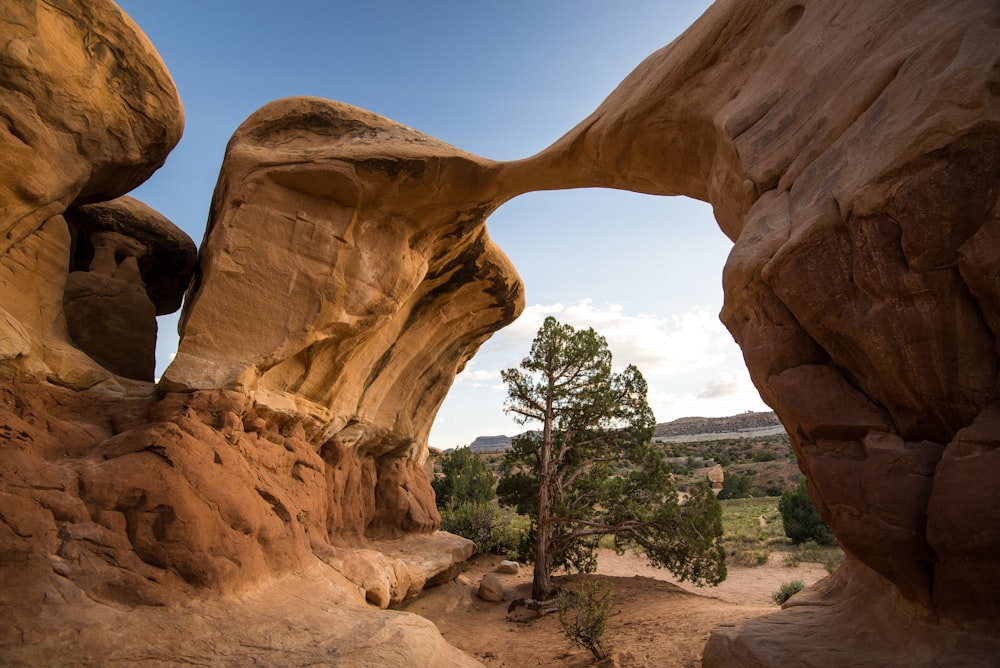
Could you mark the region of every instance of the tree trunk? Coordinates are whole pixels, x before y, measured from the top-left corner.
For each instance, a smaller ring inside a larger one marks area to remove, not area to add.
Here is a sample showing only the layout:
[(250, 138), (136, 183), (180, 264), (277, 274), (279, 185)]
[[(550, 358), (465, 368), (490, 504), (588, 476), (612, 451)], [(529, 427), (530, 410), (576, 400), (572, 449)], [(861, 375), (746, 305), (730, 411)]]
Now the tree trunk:
[[(550, 544), (551, 522), (551, 487), (552, 415), (552, 394), (550, 390), (547, 397), (542, 439), (540, 446), (538, 478), (539, 482), (537, 527), (535, 549), (535, 561), (532, 588), (532, 597), (537, 600), (545, 600), (551, 592), (550, 578), (551, 566)], [(551, 379), (548, 386), (552, 386)]]

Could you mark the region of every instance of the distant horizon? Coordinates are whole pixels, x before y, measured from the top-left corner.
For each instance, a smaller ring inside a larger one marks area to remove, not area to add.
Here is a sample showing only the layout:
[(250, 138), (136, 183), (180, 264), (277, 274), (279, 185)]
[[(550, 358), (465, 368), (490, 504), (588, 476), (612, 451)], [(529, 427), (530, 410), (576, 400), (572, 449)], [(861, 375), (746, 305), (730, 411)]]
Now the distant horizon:
[[(769, 409), (760, 411), (749, 410), (725, 416), (687, 416), (664, 422), (657, 422), (655, 426), (659, 427), (668, 425), (685, 420), (724, 420), (750, 414), (769, 414), (777, 416), (773, 410)], [(445, 449), (438, 448), (432, 444), (428, 446), (445, 452), (464, 447), (470, 447), (476, 443), (480, 439), (486, 440), (491, 439), (512, 439), (525, 433), (533, 431), (539, 431), (536, 429), (524, 429), (512, 435), (504, 434), (481, 434), (475, 437), (472, 441)]]

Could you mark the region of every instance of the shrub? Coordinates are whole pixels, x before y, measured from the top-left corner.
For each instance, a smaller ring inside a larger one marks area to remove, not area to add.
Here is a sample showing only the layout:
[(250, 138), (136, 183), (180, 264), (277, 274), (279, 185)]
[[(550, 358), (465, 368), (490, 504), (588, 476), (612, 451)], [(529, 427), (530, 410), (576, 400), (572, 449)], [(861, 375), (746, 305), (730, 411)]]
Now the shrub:
[(735, 549), (730, 552), (727, 563), (734, 566), (757, 567), (762, 566), (768, 563), (770, 554), (769, 550), (759, 549)]
[(479, 552), (509, 556), (519, 555), (524, 538), (525, 530), (514, 527), (511, 513), (503, 509), (495, 502), (486, 503), (466, 503), (441, 511), (441, 529), (467, 538), (475, 543)]
[(800, 580), (795, 580), (788, 582), (783, 582), (777, 591), (772, 594), (772, 598), (776, 604), (781, 605), (794, 595), (805, 588), (805, 584)]
[(782, 494), (778, 507), (781, 514), (785, 533), (793, 543), (798, 544), (810, 539), (824, 545), (834, 543), (834, 537), (832, 533), (820, 517), (806, 490), (805, 481), (801, 480), (796, 489), (787, 491)]
[(829, 574), (833, 574), (843, 562), (844, 558), (843, 552), (837, 551), (827, 556), (822, 563)]
[(734, 473), (729, 473), (725, 475), (722, 488), (718, 495), (718, 499), (723, 500), (729, 499), (746, 498), (751, 497), (751, 492), (753, 480), (751, 476)]
[(579, 589), (564, 589), (557, 598), (560, 623), (566, 636), (573, 644), (586, 648), (598, 659), (603, 659), (605, 655), (603, 639), (612, 604), (613, 586), (599, 581), (587, 581), (582, 583)]
[(454, 508), (464, 504), (485, 504), (494, 498), (497, 482), (495, 475), (488, 469), (482, 460), (467, 447), (462, 447), (441, 456), (442, 475), (434, 479), (431, 484), (435, 492), (438, 509)]

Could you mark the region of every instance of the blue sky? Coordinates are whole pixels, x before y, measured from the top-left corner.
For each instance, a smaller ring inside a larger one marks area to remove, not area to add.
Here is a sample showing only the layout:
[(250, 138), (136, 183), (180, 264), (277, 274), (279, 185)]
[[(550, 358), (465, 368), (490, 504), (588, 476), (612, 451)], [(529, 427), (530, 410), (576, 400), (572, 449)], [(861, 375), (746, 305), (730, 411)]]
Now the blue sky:
[[(321, 96), (366, 108), (474, 153), (498, 160), (523, 158), (543, 149), (588, 115), (643, 58), (672, 40), (703, 12), (709, 2), (552, 0), (381, 2), (205, 0), (124, 0), (118, 3), (150, 37), (175, 79), (186, 113), (185, 135), (163, 168), (133, 194), (172, 219), (199, 244), (226, 143), (234, 130), (252, 112), (269, 101), (291, 95)], [(486, 343), (454, 385), (431, 431), (430, 445), (444, 449), (469, 443), (478, 435), (512, 434), (523, 430), (502, 412), (505, 393), (498, 372), (519, 363), (543, 318), (550, 314), (577, 327), (592, 326), (607, 337), (617, 364), (637, 363), (650, 385), (650, 401), (659, 422), (690, 415), (716, 416), (766, 408), (750, 383), (738, 348), (717, 318), (722, 302), (721, 271), (731, 244), (717, 228), (709, 205), (682, 198), (664, 198), (597, 189), (526, 194), (504, 205), (488, 221), (491, 236), (510, 257), (526, 283), (526, 315)], [(160, 318), (158, 373), (176, 348), (176, 316)]]

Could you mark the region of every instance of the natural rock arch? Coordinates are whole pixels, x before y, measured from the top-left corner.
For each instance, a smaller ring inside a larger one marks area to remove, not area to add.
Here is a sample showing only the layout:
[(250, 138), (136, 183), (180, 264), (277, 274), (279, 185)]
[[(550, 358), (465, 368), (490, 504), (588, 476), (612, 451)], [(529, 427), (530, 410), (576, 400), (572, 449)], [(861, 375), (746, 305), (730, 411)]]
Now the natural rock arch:
[[(852, 642), (852, 662), (961, 663), (996, 655), (1000, 596), (1000, 506), (994, 485), (976, 485), (1000, 474), (997, 331), (1000, 326), (998, 199), (1000, 195), (1000, 12), (987, 0), (773, 3), (721, 1), (672, 44), (649, 57), (580, 125), (537, 156), (506, 163), (485, 160), (350, 105), (311, 98), (277, 100), (250, 116), (231, 140), (185, 312), (179, 353), (158, 387), (113, 374), (74, 345), (62, 307), (73, 239), (63, 214), (72, 207), (117, 198), (155, 169), (178, 136), (182, 113), (165, 68), (134, 26), (110, 3), (20, 3), (3, 36), (11, 66), (0, 71), (0, 94), (45, 101), (57, 87), (76, 92), (81, 116), (110, 119), (110, 128), (68, 127), (43, 104), (31, 121), (83, 139), (66, 142), (24, 141), (48, 135), (0, 125), (0, 145), (11, 150), (0, 184), (7, 196), (0, 255), (5, 483), (4, 574), (28, 568), (2, 595), (22, 637), (17, 656), (34, 657), (23, 640), (48, 636), (28, 621), (55, 599), (85, 607), (81, 595), (116, 604), (178, 604), (206, 591), (236, 593), (288, 572), (341, 574), (344, 599), (390, 605), (419, 590), (428, 575), (374, 541), (432, 534), (438, 520), (423, 468), (427, 431), (450, 381), (490, 333), (513, 319), (524, 304), (516, 272), (485, 232), (485, 217), (504, 201), (530, 190), (600, 186), (706, 200), (734, 245), (725, 269), (724, 321), (740, 345), (755, 385), (784, 421), (818, 506), (850, 556), (844, 569), (790, 610), (717, 632), (705, 652), (708, 666), (791, 662), (804, 649), (786, 631), (795, 623), (813, 638), (809, 659), (820, 665), (842, 661), (845, 638)], [(48, 38), (78, 44), (83, 33), (100, 36), (67, 77), (34, 70)], [(118, 150), (103, 153), (101, 135), (127, 126)], [(122, 52), (138, 64), (123, 73), (109, 66)], [(138, 89), (145, 105), (129, 105)]]

